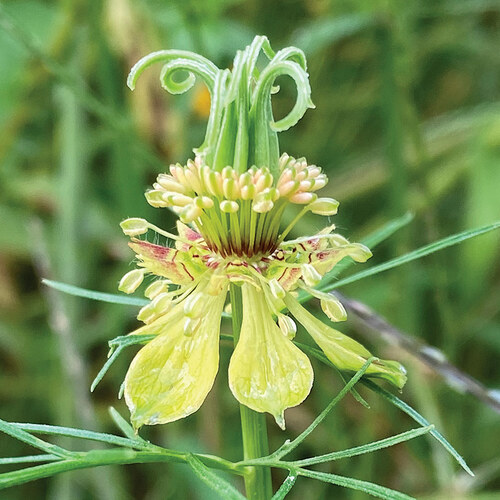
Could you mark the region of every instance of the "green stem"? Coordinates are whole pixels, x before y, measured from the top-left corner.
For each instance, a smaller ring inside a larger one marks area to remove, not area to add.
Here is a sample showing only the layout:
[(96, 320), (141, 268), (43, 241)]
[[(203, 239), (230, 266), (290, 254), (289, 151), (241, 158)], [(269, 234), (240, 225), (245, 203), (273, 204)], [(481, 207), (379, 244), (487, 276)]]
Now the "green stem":
[[(240, 405), (240, 410), (244, 456), (244, 460), (249, 460), (269, 455), (269, 450), (265, 415), (254, 411), (244, 405)], [(247, 498), (250, 500), (269, 500), (272, 496), (271, 470), (267, 467), (256, 467), (248, 466), (245, 471), (244, 478)], [(230, 289), (230, 293), (232, 312), (232, 323), (235, 347), (238, 341), (240, 333), (242, 321), (242, 298), (241, 289), (238, 285), (231, 284)]]

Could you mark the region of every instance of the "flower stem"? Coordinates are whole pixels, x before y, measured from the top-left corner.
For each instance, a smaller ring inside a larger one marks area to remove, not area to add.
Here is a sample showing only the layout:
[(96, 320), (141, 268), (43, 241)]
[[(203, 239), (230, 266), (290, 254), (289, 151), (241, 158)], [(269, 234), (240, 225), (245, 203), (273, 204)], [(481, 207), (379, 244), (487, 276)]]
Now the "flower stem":
[[(242, 433), (244, 455), (244, 459), (248, 460), (265, 456), (269, 454), (269, 450), (265, 415), (254, 411), (244, 405), (240, 405), (240, 410)], [(244, 475), (246, 493), (248, 500), (269, 500), (272, 496), (271, 470), (267, 467), (258, 467), (248, 466)], [(232, 323), (235, 347), (238, 341), (240, 333), (242, 321), (242, 298), (241, 289), (238, 285), (230, 284), (230, 293), (232, 313)]]

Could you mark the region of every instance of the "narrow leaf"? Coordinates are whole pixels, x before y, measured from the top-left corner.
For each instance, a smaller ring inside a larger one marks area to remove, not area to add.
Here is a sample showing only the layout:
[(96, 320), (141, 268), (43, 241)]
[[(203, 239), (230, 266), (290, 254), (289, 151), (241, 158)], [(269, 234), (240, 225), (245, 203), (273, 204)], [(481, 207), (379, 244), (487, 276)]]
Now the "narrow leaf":
[(105, 375), (111, 366), (121, 353), (125, 346), (118, 347), (106, 361), (105, 363), (94, 379), (89, 390), (93, 392), (99, 383)]
[(373, 452), (385, 448), (404, 442), (428, 433), (435, 428), (431, 425), (426, 427), (421, 427), (392, 436), (378, 441), (344, 450), (330, 453), (306, 459), (295, 461), (294, 464), (301, 467), (307, 466), (330, 461), (351, 457)]
[(351, 389), (360, 379), (373, 361), (378, 358), (371, 357), (362, 367), (349, 381), (329, 404), (307, 428), (296, 438), (292, 442), (287, 442), (272, 455), (274, 456), (281, 457), (287, 454), (297, 447), (326, 417), (333, 408)]
[[(406, 403), (381, 387), (369, 380), (362, 380), (363, 384), (365, 385), (378, 394), (379, 394), (408, 415), (422, 426), (429, 426), (430, 424), (424, 417)], [(469, 475), (474, 476), (474, 474), (461, 456), (445, 438), (436, 430), (434, 429), (429, 432), (455, 459), (460, 465)]]
[(41, 454), (37, 455), (25, 456), (16, 457), (0, 458), (0, 465), (22, 464), (27, 463), (31, 463), (53, 461), (59, 460), (62, 458), (53, 454)]
[(5, 421), (0, 419), (0, 431), (1, 431), (29, 445), (51, 454), (53, 454), (64, 458), (71, 457), (73, 454), (69, 451), (56, 445), (44, 441), (32, 435), (14, 424)]
[[(407, 212), (404, 216), (390, 221), (360, 241), (363, 244), (372, 249), (393, 235), (397, 231), (410, 223), (413, 219), (413, 214)], [(348, 268), (355, 264), (355, 261), (350, 258), (345, 258), (340, 262), (328, 273), (324, 276), (320, 283), (319, 288), (324, 287)]]
[(119, 446), (145, 449), (144, 445), (135, 441), (115, 435), (79, 429), (40, 424), (18, 423), (9, 424), (21, 432), (26, 431), (42, 434), (68, 436), (88, 440), (97, 441)]
[(119, 294), (113, 294), (94, 291), (47, 279), (43, 279), (42, 283), (50, 287), (65, 293), (72, 295), (94, 300), (111, 303), (129, 305), (142, 307), (150, 302), (146, 299), (142, 299)]
[(355, 479), (332, 474), (304, 469), (298, 469), (298, 474), (301, 476), (307, 477), (329, 483), (348, 488), (361, 491), (375, 497), (391, 500), (415, 500), (414, 498), (404, 494), (376, 484)]
[[(363, 379), (361, 383), (380, 395), (407, 414), (417, 422), (424, 427), (431, 425), (424, 417), (406, 403), (368, 379)], [(464, 460), (446, 439), (435, 428), (429, 432), (455, 459), (466, 472), (472, 476), (475, 476)], [(326, 356), (320, 351), (312, 347), (302, 344), (300, 348), (309, 354), (329, 366), (333, 366)]]
[(124, 434), (127, 438), (133, 441), (137, 441), (144, 444), (148, 444), (148, 442), (143, 439), (137, 434), (135, 432), (131, 425), (126, 421), (114, 407), (109, 407), (108, 410), (113, 420), (117, 426)]
[(112, 353), (96, 376), (91, 385), (90, 391), (93, 392), (99, 383), (124, 349), (124, 348), (128, 346), (142, 343), (146, 343), (156, 337), (156, 335), (128, 335), (117, 337), (108, 342)]
[(282, 484), (278, 490), (273, 496), (271, 500), (283, 500), (288, 493), (290, 492), (296, 481), (298, 476), (296, 470), (291, 470), (289, 474)]
[(392, 220), (383, 225), (383, 226), (370, 234), (366, 237), (359, 241), (369, 248), (373, 248), (392, 236), (396, 232), (409, 224), (414, 219), (414, 215), (410, 212), (408, 212), (400, 217)]
[(223, 479), (207, 467), (197, 458), (193, 455), (189, 454), (187, 458), (188, 463), (196, 475), (200, 479), (214, 491), (218, 493), (220, 497), (229, 500), (243, 500), (246, 498), (234, 488), (230, 483)]
[(425, 246), (401, 256), (381, 264), (338, 281), (337, 282), (321, 288), (321, 291), (326, 292), (379, 273), (418, 259), (443, 249), (449, 247), (499, 228), (500, 228), (500, 220), (495, 223), (475, 229), (465, 231), (445, 238)]

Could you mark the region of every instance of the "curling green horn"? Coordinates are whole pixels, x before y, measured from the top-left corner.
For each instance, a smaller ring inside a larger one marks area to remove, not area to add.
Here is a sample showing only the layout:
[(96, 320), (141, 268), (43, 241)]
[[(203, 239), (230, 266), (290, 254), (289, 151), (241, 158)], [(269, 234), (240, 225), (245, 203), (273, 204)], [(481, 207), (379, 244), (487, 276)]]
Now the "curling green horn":
[[(176, 50), (163, 50), (149, 54), (135, 64), (128, 77), (128, 86), (133, 90), (140, 75), (146, 68), (157, 62), (163, 63), (160, 78), (162, 87), (172, 94), (181, 94), (192, 88), (198, 76), (209, 89), (211, 100), (210, 112), (204, 142), (193, 151), (203, 159), (204, 163), (219, 172), (226, 166), (232, 166), (238, 173), (242, 173), (252, 166), (267, 167), (277, 180), (279, 172), (278, 162), (280, 155), (277, 133), (290, 128), (300, 120), (308, 108), (314, 107), (310, 97), (311, 93), (305, 56), (300, 49), (289, 47), (274, 53), (266, 36), (257, 36), (249, 46), (237, 53), (231, 70), (219, 68), (209, 60), (193, 52)], [(297, 88), (297, 98), (292, 110), (282, 119), (275, 122), (270, 97), (280, 89), (274, 83), (279, 76), (288, 76), (294, 80)], [(187, 76), (181, 81), (174, 80), (174, 74), (180, 71), (188, 72)]]

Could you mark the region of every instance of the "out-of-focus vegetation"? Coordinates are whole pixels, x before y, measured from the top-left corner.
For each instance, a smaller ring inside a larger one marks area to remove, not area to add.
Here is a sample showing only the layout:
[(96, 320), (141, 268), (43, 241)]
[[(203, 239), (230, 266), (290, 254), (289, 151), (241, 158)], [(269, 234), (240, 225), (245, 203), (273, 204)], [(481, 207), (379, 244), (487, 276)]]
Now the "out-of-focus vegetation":
[[(106, 357), (107, 341), (134, 328), (134, 308), (68, 297), (42, 288), (39, 280), (44, 277), (111, 293), (133, 258), (117, 224), (128, 216), (144, 216), (167, 229), (175, 223), (169, 212), (148, 207), (142, 192), (170, 162), (185, 161), (202, 141), (209, 100), (201, 84), (179, 98), (165, 94), (157, 81), (159, 68), (146, 73), (134, 94), (124, 85), (128, 70), (139, 57), (164, 47), (196, 50), (222, 66), (230, 63), (235, 50), (249, 43), (255, 34), (267, 34), (275, 48), (293, 44), (306, 51), (315, 106), (292, 131), (281, 134), (281, 149), (322, 166), (331, 178), (325, 192), (342, 202), (336, 222), (342, 233), (356, 240), (408, 209), (416, 214), (413, 222), (376, 249), (373, 264), (453, 233), (500, 219), (500, 2), (487, 0), (417, 1), (412, 2), (349, 0), (240, 1), (236, 0), (118, 0), (70, 1), (13, 0), (0, 3), (0, 417), (6, 420), (70, 425), (115, 432), (106, 409), (112, 404), (126, 415), (125, 405), (116, 396), (133, 353), (129, 351), (119, 359), (92, 396), (87, 389)], [(500, 384), (500, 234), (491, 234), (344, 288), (342, 292), (367, 303), (396, 326), (444, 352), (451, 362), (492, 389)], [(376, 341), (370, 347), (381, 356), (401, 360), (409, 369), (409, 382), (402, 396), (441, 429), (476, 472), (476, 478), (465, 478), (446, 453), (425, 438), (372, 454), (324, 466), (324, 470), (376, 482), (422, 498), (500, 498), (499, 415), (472, 397), (461, 394), (403, 352)], [(116, 499), (215, 498), (182, 467), (157, 464), (71, 473), (2, 492), (2, 499)], [(183, 421), (144, 430), (145, 437), (181, 449), (212, 452), (236, 461), (241, 455), (238, 406), (227, 389), (228, 350), (223, 345), (221, 369), (215, 387), (201, 411)], [(307, 455), (324, 453), (381, 438), (409, 428), (409, 420), (369, 393), (370, 411), (346, 398), (308, 442)], [(332, 371), (317, 364), (314, 390), (304, 405), (287, 412), (288, 430), (284, 433), (270, 424), (272, 449), (304, 428), (342, 386)], [(360, 499), (367, 496), (301, 478), (289, 498), (327, 499), (331, 498)], [(274, 102), (276, 115), (283, 116), (294, 98), (293, 86), (284, 79)], [(0, 439), (1, 457), (31, 453), (25, 446), (3, 435)], [(301, 224), (306, 233), (321, 223), (312, 217)]]

